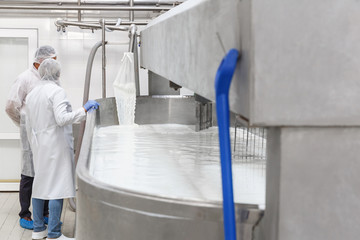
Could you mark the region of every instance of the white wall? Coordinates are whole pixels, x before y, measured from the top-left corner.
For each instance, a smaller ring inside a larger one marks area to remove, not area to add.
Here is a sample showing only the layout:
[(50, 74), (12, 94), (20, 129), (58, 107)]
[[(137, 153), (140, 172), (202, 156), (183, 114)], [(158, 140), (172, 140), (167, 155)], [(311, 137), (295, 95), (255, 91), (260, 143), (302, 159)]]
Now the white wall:
[[(24, 18), (18, 17), (14, 18), (10, 17), (0, 17), (0, 28), (34, 28), (38, 29), (39, 37), (39, 46), (44, 45), (52, 45), (58, 52), (58, 59), (62, 66), (61, 85), (66, 90), (68, 97), (74, 108), (79, 108), (82, 104), (82, 100), (86, 67), (89, 54), (91, 49), (96, 42), (101, 41), (101, 31), (98, 30), (93, 33), (89, 30), (83, 30), (76, 27), (68, 27), (66, 33), (61, 32), (57, 32), (55, 24), (55, 18), (36, 18), (28, 17)], [(123, 53), (128, 50), (128, 44), (129, 40), (127, 32), (114, 31), (106, 33), (106, 39), (110, 42), (124, 43), (120, 45), (112, 45), (106, 46), (107, 62), (107, 96), (113, 96), (112, 82), (113, 82), (118, 70)], [(101, 98), (101, 48), (99, 48), (94, 62), (92, 74), (90, 92), (90, 99)], [(140, 86), (142, 95), (147, 95), (147, 75), (142, 69)], [(19, 69), (20, 74), (23, 69)], [(11, 81), (10, 79), (5, 81)]]

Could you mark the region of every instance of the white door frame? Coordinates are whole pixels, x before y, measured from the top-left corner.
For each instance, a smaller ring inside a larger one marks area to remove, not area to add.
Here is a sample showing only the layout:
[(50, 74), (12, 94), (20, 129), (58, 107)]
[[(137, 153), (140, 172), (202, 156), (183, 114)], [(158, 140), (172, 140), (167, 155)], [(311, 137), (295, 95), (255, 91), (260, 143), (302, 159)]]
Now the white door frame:
[[(0, 28), (0, 38), (28, 38), (28, 68), (33, 64), (33, 55), (38, 47), (38, 29), (32, 28)], [(0, 191), (18, 191), (19, 189), (20, 175), (18, 179), (0, 179)], [(0, 141), (20, 141), (20, 136), (19, 131), (15, 132), (8, 133), (0, 132)]]

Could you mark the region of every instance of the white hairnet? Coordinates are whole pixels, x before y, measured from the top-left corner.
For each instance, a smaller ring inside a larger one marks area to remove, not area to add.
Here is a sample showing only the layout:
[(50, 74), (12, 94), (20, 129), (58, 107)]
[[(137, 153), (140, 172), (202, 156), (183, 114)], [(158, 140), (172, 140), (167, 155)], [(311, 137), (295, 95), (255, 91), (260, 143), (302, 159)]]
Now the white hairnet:
[(61, 66), (59, 62), (55, 60), (50, 58), (51, 59), (47, 59), (42, 62), (38, 70), (39, 73), (42, 80), (48, 80), (57, 82), (60, 76), (61, 68)]
[(54, 48), (50, 46), (40, 46), (36, 51), (34, 58), (34, 63), (39, 63), (39, 64), (46, 59), (51, 58), (53, 58), (57, 56), (56, 52)]

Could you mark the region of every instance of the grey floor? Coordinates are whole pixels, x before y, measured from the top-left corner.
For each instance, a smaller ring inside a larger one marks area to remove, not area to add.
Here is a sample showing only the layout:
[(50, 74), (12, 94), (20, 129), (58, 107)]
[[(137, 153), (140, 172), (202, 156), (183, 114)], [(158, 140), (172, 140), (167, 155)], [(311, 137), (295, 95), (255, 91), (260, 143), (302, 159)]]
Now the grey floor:
[[(20, 210), (20, 207), (18, 197), (18, 192), (0, 192), (0, 240), (31, 240), (32, 231), (24, 229), (19, 226), (19, 218), (18, 214)], [(63, 223), (62, 231), (65, 236), (70, 237), (74, 237), (75, 225), (75, 213), (70, 210), (69, 205), (67, 199), (64, 203), (62, 215), (61, 220)]]

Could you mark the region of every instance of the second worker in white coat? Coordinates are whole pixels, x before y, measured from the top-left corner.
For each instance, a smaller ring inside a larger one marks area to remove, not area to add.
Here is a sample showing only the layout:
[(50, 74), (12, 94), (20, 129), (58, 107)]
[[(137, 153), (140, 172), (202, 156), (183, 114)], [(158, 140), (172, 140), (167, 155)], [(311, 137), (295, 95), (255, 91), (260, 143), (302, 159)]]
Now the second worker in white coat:
[[(41, 239), (47, 236), (47, 239), (70, 239), (61, 234), (61, 227), (60, 220), (62, 209), (63, 199), (75, 197), (75, 175), (72, 124), (77, 123), (85, 119), (86, 112), (91, 109), (97, 109), (100, 104), (90, 99), (83, 107), (73, 111), (69, 102), (67, 99), (65, 91), (59, 84), (60, 71), (61, 71), (59, 62), (52, 59), (48, 59), (43, 61), (39, 68), (39, 73), (41, 77), (41, 81), (28, 95), (26, 99), (26, 127), (30, 144), (33, 151), (33, 156), (35, 176), (34, 178), (32, 199), (33, 203), (33, 208), (34, 228), (32, 236), (33, 239)], [(48, 232), (43, 220), (42, 213), (45, 200), (49, 200), (49, 215)]]

